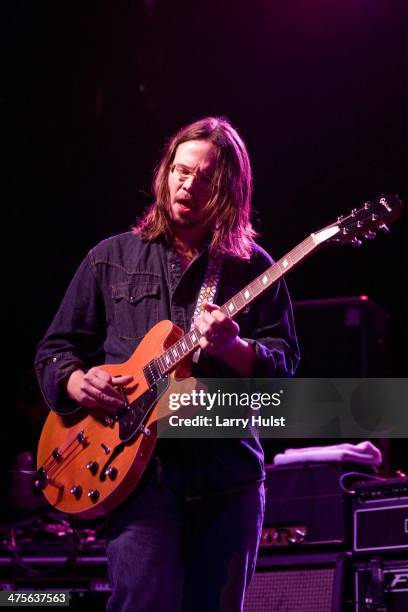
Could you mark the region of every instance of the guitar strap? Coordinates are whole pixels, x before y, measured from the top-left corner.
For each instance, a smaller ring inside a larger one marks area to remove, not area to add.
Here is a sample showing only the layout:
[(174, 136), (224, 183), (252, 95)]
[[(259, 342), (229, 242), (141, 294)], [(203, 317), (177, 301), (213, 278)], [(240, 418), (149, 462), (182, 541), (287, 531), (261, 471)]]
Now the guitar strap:
[[(218, 253), (212, 256), (209, 256), (209, 260), (197, 301), (194, 313), (191, 321), (190, 332), (195, 325), (197, 318), (201, 315), (204, 310), (204, 303), (212, 304), (214, 299), (219, 282), (221, 269), (222, 259)], [(193, 361), (197, 364), (201, 349), (198, 347), (193, 356)]]

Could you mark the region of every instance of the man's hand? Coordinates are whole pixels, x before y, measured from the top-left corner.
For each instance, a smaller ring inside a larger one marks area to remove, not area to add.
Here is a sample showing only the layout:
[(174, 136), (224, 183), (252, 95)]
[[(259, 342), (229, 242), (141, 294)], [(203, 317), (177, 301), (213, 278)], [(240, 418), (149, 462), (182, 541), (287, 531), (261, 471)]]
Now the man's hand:
[(133, 380), (133, 376), (117, 376), (113, 377), (99, 367), (92, 367), (86, 374), (81, 370), (74, 371), (69, 378), (67, 384), (67, 392), (70, 397), (83, 406), (87, 408), (104, 410), (114, 414), (125, 405), (120, 392), (114, 387), (128, 384)]
[(242, 376), (247, 377), (251, 376), (254, 370), (256, 358), (256, 354), (254, 348), (245, 340), (239, 338), (239, 325), (220, 311), (220, 307), (215, 305), (205, 304), (205, 312), (196, 320), (196, 324), (203, 335), (199, 342), (202, 349), (209, 353), (218, 357)]
[(210, 354), (219, 356), (226, 351), (232, 348), (237, 340), (239, 332), (239, 325), (231, 319), (220, 310), (220, 307), (212, 304), (204, 304), (205, 310), (196, 320), (196, 324), (200, 331), (203, 335), (199, 342), (202, 349)]

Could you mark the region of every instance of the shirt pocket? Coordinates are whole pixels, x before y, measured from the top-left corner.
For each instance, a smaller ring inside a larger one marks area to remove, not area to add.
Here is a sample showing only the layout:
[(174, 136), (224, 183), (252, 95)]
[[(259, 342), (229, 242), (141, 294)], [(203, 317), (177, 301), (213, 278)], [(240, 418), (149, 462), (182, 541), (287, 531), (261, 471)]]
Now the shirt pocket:
[(159, 320), (160, 285), (158, 281), (144, 279), (135, 283), (120, 283), (112, 287), (112, 295), (114, 306), (114, 323), (118, 334), (121, 339), (132, 340), (141, 339)]

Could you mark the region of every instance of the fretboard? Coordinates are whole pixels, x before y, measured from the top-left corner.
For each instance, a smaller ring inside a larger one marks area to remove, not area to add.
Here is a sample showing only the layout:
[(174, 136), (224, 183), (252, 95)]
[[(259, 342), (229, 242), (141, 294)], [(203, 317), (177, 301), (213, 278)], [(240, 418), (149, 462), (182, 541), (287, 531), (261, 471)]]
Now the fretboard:
[[(319, 245), (313, 233), (311, 235), (252, 281), (223, 305), (220, 310), (230, 318), (234, 318), (253, 301), (273, 285)], [(175, 369), (183, 359), (199, 348), (199, 340), (203, 336), (197, 326), (193, 326), (191, 330), (158, 357), (147, 364), (144, 370), (149, 383), (154, 383), (159, 377), (167, 374)]]

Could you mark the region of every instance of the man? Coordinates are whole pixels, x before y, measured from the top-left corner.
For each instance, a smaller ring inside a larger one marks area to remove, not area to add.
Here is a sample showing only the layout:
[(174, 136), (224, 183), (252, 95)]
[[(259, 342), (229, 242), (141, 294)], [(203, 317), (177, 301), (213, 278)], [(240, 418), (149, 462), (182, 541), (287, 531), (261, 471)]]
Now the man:
[[(148, 330), (161, 319), (169, 319), (188, 332), (193, 318), (203, 334), (194, 374), (209, 377), (291, 377), (297, 365), (298, 355), (289, 297), (284, 283), (278, 284), (254, 302), (233, 321), (205, 296), (211, 295), (221, 305), (272, 264), (270, 258), (254, 241), (255, 234), (250, 221), (252, 177), (248, 155), (242, 139), (226, 119), (210, 117), (184, 127), (170, 140), (154, 177), (154, 203), (132, 231), (109, 239), (92, 249), (77, 271), (60, 308), (38, 349), (36, 367), (42, 391), (50, 407), (62, 414), (83, 407), (114, 412), (123, 406), (117, 386), (131, 383), (131, 377), (111, 377), (96, 364), (123, 362), (129, 357)], [(244, 593), (253, 574), (263, 516), (263, 454), (258, 438), (218, 440), (159, 440), (152, 460), (138, 487), (109, 518), (107, 558), (113, 592), (107, 608), (112, 611), (171, 612), (237, 612), (242, 609)], [(199, 316), (196, 301), (204, 302)], [(209, 281), (208, 271), (212, 265), (215, 271)]]

